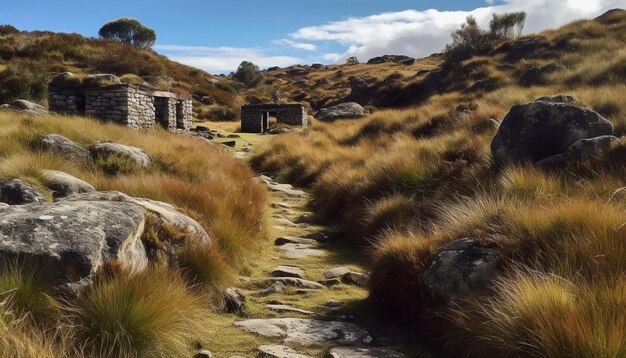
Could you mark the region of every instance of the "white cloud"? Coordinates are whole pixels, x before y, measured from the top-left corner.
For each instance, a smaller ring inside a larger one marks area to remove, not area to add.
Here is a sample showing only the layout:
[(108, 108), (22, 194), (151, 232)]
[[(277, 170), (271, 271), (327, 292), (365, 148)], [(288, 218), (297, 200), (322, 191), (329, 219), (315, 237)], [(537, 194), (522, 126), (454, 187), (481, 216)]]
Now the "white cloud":
[(536, 32), (549, 28), (554, 28), (574, 20), (596, 16), (607, 10), (625, 5), (622, 0), (506, 0), (496, 5), (488, 6), (468, 11), (440, 11), (432, 9), (422, 11), (410, 10), (377, 14), (365, 17), (352, 18), (320, 25), (301, 28), (290, 35), (294, 40), (311, 42), (318, 41), (329, 41), (338, 43), (346, 48), (345, 53), (334, 61), (357, 55), (361, 61), (384, 54), (402, 54), (420, 57), (441, 51), (450, 40), (450, 34), (469, 15), (475, 16), (481, 25), (487, 26), (492, 14), (516, 11), (527, 11), (526, 32)]
[(320, 56), (323, 60), (335, 62), (333, 61), (336, 61), (343, 56), (339, 53), (325, 53)]
[(311, 51), (315, 51), (317, 50), (317, 46), (313, 44), (307, 43), (297, 42), (292, 40), (286, 39), (279, 39), (281, 40), (276, 40), (271, 43), (282, 45), (287, 45), (294, 48), (302, 50)]
[(235, 70), (242, 61), (250, 61), (262, 68), (274, 66), (287, 66), (303, 62), (302, 60), (291, 56), (269, 55), (263, 49), (255, 48), (219, 47), (191, 46), (167, 45), (155, 45), (154, 49), (168, 56), (171, 60), (189, 65), (213, 73), (225, 73)]

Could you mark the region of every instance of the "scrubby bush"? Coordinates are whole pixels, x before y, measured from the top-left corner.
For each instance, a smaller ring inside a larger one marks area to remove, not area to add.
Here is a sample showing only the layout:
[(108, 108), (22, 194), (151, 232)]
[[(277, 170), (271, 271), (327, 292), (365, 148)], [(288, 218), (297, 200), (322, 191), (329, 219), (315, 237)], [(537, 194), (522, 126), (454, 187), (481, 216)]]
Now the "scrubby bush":
[(251, 62), (247, 61), (243, 61), (238, 67), (237, 71), (233, 75), (232, 73), (232, 78), (237, 81), (242, 83), (247, 88), (253, 88), (258, 86), (264, 82), (265, 78), (258, 66)]
[(346, 64), (349, 65), (358, 65), (360, 63), (357, 57), (356, 56), (352, 56), (346, 59)]
[(18, 34), (20, 31), (18, 29), (11, 25), (7, 24), (2, 24), (4, 25), (0, 25), (0, 36), (4, 36), (14, 34)]

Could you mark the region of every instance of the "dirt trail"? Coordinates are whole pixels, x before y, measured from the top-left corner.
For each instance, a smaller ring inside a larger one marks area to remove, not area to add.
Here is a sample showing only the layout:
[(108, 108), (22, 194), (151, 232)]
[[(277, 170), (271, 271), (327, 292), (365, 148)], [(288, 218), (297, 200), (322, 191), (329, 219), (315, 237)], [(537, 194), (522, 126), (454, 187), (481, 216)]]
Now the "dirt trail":
[[(326, 357), (358, 358), (377, 357), (392, 358), (405, 356), (390, 349), (378, 347), (381, 343), (362, 318), (366, 315), (364, 301), (367, 295), (366, 284), (367, 276), (358, 256), (325, 233), (327, 228), (310, 224), (311, 213), (307, 211), (308, 193), (286, 184), (280, 184), (268, 177), (262, 176), (258, 179), (266, 184), (270, 193), (268, 203), (269, 239), (258, 246), (258, 257), (240, 274), (238, 286), (229, 291), (234, 296), (240, 294), (246, 298), (242, 312), (219, 315), (215, 321), (220, 328), (206, 344), (215, 357), (265, 357), (288, 358)], [(245, 161), (246, 153), (239, 152), (234, 155)]]

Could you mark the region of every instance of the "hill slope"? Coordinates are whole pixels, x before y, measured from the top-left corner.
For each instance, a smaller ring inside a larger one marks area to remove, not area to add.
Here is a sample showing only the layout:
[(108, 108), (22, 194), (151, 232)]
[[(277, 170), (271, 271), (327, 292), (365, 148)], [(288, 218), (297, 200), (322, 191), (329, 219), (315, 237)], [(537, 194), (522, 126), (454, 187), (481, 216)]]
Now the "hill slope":
[[(380, 107), (403, 106), (407, 108), (379, 110), (365, 118), (328, 123), (316, 122), (303, 133), (283, 134), (256, 150), (251, 162), (258, 171), (270, 172), (290, 182), (312, 187), (312, 205), (319, 221), (336, 225), (355, 247), (365, 247), (371, 255), (370, 303), (374, 312), (396, 325), (403, 324), (446, 356), (575, 356), (622, 356), (626, 348), (624, 285), (626, 201), (623, 196), (626, 174), (625, 148), (626, 118), (626, 11), (614, 10), (594, 20), (575, 22), (559, 29), (499, 44), (487, 53), (419, 76), (403, 77), (394, 89), (379, 87), (377, 79), (366, 90), (362, 99)], [(551, 127), (550, 116), (537, 108), (551, 108), (560, 120), (574, 112), (577, 119), (591, 112), (606, 129), (611, 144), (579, 160), (573, 160), (559, 167), (534, 163), (534, 158), (512, 163), (494, 159), (492, 141), (501, 128), (515, 126), (535, 117), (535, 136), (521, 148), (522, 152), (554, 148), (558, 137), (568, 129)], [(344, 66), (317, 70), (329, 77)], [(332, 95), (336, 102), (351, 96), (344, 90)], [(367, 64), (351, 67), (367, 70)]]

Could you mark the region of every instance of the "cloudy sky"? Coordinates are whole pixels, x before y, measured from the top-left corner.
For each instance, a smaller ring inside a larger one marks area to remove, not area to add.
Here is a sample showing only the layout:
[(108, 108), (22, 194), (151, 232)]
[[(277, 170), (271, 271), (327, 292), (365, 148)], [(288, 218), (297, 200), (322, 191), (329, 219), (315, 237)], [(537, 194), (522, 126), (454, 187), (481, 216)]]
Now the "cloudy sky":
[(450, 39), (449, 34), (471, 13), (486, 27), (493, 13), (526, 11), (528, 15), (525, 29), (526, 33), (557, 27), (576, 19), (593, 17), (613, 8), (626, 6), (626, 0), (367, 0), (319, 0), (312, 2), (285, 0), (232, 0), (228, 1), (170, 0), (109, 0), (100, 4), (78, 0), (24, 0), (18, 1), (0, 0), (0, 23), (9, 23), (23, 30), (45, 30), (81, 33), (87, 36), (96, 36), (100, 26), (109, 20), (125, 16), (137, 18), (157, 31), (158, 38), (154, 49), (177, 61), (215, 73), (231, 72), (243, 60), (251, 61), (262, 67), (285, 66), (300, 63), (328, 63), (343, 62), (347, 57), (356, 56), (362, 61), (384, 54), (403, 54), (419, 57), (440, 51)]

